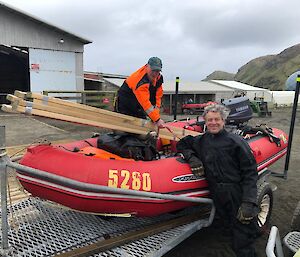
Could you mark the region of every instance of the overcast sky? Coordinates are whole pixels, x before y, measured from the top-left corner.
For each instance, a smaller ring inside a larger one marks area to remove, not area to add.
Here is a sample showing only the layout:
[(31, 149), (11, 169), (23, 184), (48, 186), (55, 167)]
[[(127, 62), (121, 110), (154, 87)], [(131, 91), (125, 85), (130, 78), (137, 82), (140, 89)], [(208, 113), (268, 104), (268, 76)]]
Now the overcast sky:
[(299, 1), (295, 0), (171, 0), (62, 0), (1, 0), (1, 1), (75, 34), (94, 42), (85, 46), (84, 59), (84, 70), (128, 75), (147, 62), (148, 58), (152, 56), (159, 56), (163, 62), (163, 73), (166, 80), (172, 80), (177, 76), (186, 81), (199, 81), (215, 70), (221, 70), (234, 73), (243, 65), (252, 59), (263, 55), (276, 54), (293, 45), (300, 43), (299, 23)]

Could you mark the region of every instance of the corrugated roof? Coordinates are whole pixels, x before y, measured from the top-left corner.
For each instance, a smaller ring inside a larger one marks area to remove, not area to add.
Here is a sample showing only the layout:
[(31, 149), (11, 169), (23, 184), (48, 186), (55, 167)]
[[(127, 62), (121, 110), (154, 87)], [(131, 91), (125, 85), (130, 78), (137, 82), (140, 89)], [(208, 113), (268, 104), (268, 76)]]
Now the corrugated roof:
[[(180, 81), (179, 84), (179, 93), (183, 94), (188, 93), (186, 94), (194, 93), (209, 94), (217, 92), (233, 92), (234, 90), (227, 87), (206, 81), (192, 82)], [(167, 93), (174, 93), (175, 91), (175, 81), (166, 81), (163, 85), (164, 92)]]
[(123, 78), (124, 79), (116, 78), (104, 78), (104, 81), (107, 81), (119, 87), (121, 87), (125, 79)]
[(269, 90), (257, 87), (252, 86), (250, 85), (235, 81), (219, 80), (211, 80), (211, 82), (221, 85), (226, 86), (226, 87), (238, 90), (251, 91), (269, 91)]
[[(194, 82), (188, 82), (180, 81), (179, 86), (179, 93), (182, 94), (191, 94), (195, 93), (199, 94), (211, 94), (217, 92), (233, 92), (234, 90), (230, 88), (220, 85), (206, 81)], [(163, 87), (164, 93), (175, 93), (175, 81), (168, 81), (164, 82)], [(121, 87), (124, 81), (124, 79), (112, 78), (105, 78), (103, 79), (119, 87)]]
[(56, 26), (40, 19), (40, 18), (34, 16), (21, 10), (6, 4), (7, 3), (0, 2), (0, 8), (3, 8), (11, 12), (15, 13), (24, 17), (25, 18), (35, 22), (46, 26), (53, 30), (58, 31), (61, 33), (66, 34), (85, 44), (93, 43), (92, 42), (92, 41), (81, 37), (74, 34)]

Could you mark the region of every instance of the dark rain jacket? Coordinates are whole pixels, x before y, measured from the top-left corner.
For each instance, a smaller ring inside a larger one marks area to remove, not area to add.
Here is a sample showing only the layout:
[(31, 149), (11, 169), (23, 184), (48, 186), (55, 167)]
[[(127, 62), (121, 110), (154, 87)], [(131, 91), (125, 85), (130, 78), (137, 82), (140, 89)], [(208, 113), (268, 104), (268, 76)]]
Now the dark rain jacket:
[(188, 136), (180, 140), (177, 144), (177, 150), (183, 154), (187, 160), (193, 155), (199, 158), (202, 162), (205, 170), (205, 174), (208, 182), (210, 190), (213, 194), (217, 193), (216, 189), (223, 185), (231, 185), (236, 188), (235, 193), (239, 203), (241, 201), (256, 203), (257, 191), (257, 185), (256, 185), (258, 177), (257, 170), (257, 165), (250, 148), (246, 141), (241, 137), (235, 134), (230, 133), (223, 129), (220, 133), (216, 134), (207, 133), (196, 137)]
[(132, 74), (126, 79), (121, 87), (118, 92), (116, 111), (125, 114), (141, 118), (146, 118), (146, 113), (154, 123), (160, 119), (160, 114), (161, 100), (163, 93), (162, 85), (163, 83), (163, 76), (159, 75), (158, 79), (152, 83), (151, 83), (147, 75), (147, 70), (146, 72), (147, 64)]

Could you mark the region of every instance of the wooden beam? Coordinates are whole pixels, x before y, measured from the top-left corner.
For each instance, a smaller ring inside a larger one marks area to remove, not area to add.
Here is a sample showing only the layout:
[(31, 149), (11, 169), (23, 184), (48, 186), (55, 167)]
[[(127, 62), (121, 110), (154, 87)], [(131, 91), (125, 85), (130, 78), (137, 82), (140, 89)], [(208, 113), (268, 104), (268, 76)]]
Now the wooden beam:
[[(132, 133), (136, 134), (147, 135), (149, 131), (147, 128), (136, 128), (128, 126), (121, 126), (113, 124), (102, 122), (95, 121), (81, 118), (74, 117), (62, 114), (54, 113), (46, 111), (41, 110), (37, 110), (33, 108), (27, 108), (23, 106), (18, 105), (14, 105), (12, 108), (10, 105), (9, 109), (22, 113), (44, 117), (60, 120), (76, 123), (86, 125), (104, 128)], [(161, 130), (159, 136), (161, 138), (172, 140), (176, 139), (173, 134), (166, 130)], [(182, 135), (178, 135), (179, 138)]]
[(15, 109), (14, 111), (11, 105), (2, 104), (1, 110), (5, 112), (12, 113), (16, 113)]
[(32, 108), (38, 110), (46, 111), (48, 112), (66, 115), (68, 116), (80, 118), (93, 121), (101, 122), (118, 126), (121, 128), (125, 126), (139, 130), (147, 131), (147, 132), (155, 130), (155, 126), (150, 127), (150, 129), (146, 127), (142, 128), (141, 127), (131, 123), (130, 121), (121, 119), (117, 119), (114, 117), (110, 117), (107, 115), (99, 115), (90, 114), (88, 111), (87, 113), (74, 110), (74, 108), (70, 109), (63, 108), (59, 107), (53, 107), (51, 104), (50, 106), (42, 104), (39, 104), (35, 102), (30, 102), (20, 99), (18, 100), (13, 102), (12, 105), (13, 109), (17, 109), (17, 106), (22, 106), (26, 108)]
[[(79, 109), (72, 107), (65, 106), (62, 108), (60, 104), (54, 103), (43, 104), (41, 100), (34, 99), (33, 104), (34, 107), (41, 110), (48, 110), (54, 112), (82, 118), (90, 119), (95, 120), (102, 122), (107, 122), (117, 124), (121, 126), (134, 126), (140, 128), (146, 128), (150, 131), (156, 131), (157, 129), (156, 125), (152, 121), (136, 118), (132, 120), (125, 119), (109, 115), (114, 112), (108, 112), (105, 114), (96, 114), (92, 112)], [(170, 126), (166, 125), (178, 136), (192, 135), (195, 136), (200, 133), (187, 130), (182, 128)]]
[(22, 91), (15, 90), (14, 93), (14, 95), (22, 99), (25, 99), (26, 95), (26, 92), (22, 92)]
[[(84, 120), (84, 125), (89, 120), (99, 122), (99, 127), (118, 130), (138, 134), (146, 134), (151, 131), (156, 131), (157, 129), (156, 125), (151, 121), (138, 118), (118, 113), (89, 106), (67, 101), (30, 92), (25, 94), (28, 97), (33, 98), (33, 102), (29, 102), (12, 95), (8, 95), (7, 99), (11, 101), (14, 110), (18, 110), (17, 106), (21, 106), (25, 107), (25, 113), (30, 113), (34, 109), (49, 112), (47, 113), (66, 115), (70, 117), (66, 121), (72, 122), (71, 117), (79, 118)], [(187, 135), (197, 136), (200, 133), (180, 128), (166, 125), (167, 129), (160, 129), (160, 133), (159, 136), (163, 138), (169, 138), (172, 140), (176, 140)], [(79, 122), (73, 121), (77, 123)]]
[[(107, 110), (102, 109), (89, 106), (72, 102), (52, 97), (45, 96), (40, 94), (29, 92), (28, 94), (27, 92), (27, 97), (35, 99), (42, 101), (42, 104), (49, 105), (55, 104), (65, 108), (67, 107), (76, 108), (80, 109), (81, 112), (91, 112), (96, 115), (96, 114), (107, 115), (111, 120), (113, 117), (122, 119), (122, 121), (127, 123), (126, 119), (127, 120), (131, 122), (132, 124), (144, 127), (146, 127), (152, 130), (156, 130), (155, 125), (150, 121), (118, 113)], [(196, 135), (200, 134), (195, 132), (193, 134), (192, 131), (186, 133), (180, 128), (176, 127), (172, 127), (172, 129), (176, 134), (180, 134), (181, 136), (189, 134)]]
[(6, 97), (6, 99), (10, 101), (10, 102), (14, 102), (19, 100), (23, 98), (20, 98), (14, 95), (8, 94)]
[[(42, 106), (53, 110), (57, 110), (58, 114), (62, 110), (65, 114), (69, 112), (69, 115), (73, 115), (77, 116), (82, 115), (84, 119), (84, 117), (88, 117), (94, 119), (98, 117), (100, 119), (104, 121), (105, 120), (108, 122), (115, 122), (122, 123), (124, 126), (131, 125), (135, 126), (148, 128), (150, 130), (157, 130), (155, 125), (152, 121), (131, 117), (135, 119), (129, 119), (122, 117), (117, 117), (111, 113), (115, 113), (110, 111), (105, 113), (98, 113), (100, 112), (95, 113), (94, 111), (88, 110), (79, 109), (75, 107), (65, 106), (63, 106), (60, 104), (49, 102), (46, 105), (43, 101), (35, 99), (33, 101), (33, 106), (40, 106), (37, 108), (43, 110)], [(54, 108), (56, 109), (51, 109)]]
[(106, 114), (113, 116), (130, 120), (135, 120), (136, 118), (134, 117), (110, 111), (89, 106), (77, 103), (64, 100), (57, 98), (46, 96), (39, 94), (31, 92), (29, 92), (25, 94), (27, 98), (31, 98), (41, 100), (46, 104), (50, 102), (53, 103), (62, 104), (60, 105), (67, 106), (77, 108), (84, 110), (87, 110), (95, 112), (95, 113)]
[[(80, 112), (88, 114), (98, 115), (101, 114), (101, 117), (106, 118), (110, 120), (114, 117), (122, 119), (123, 122), (128, 123), (130, 121), (136, 125), (146, 127), (152, 130), (155, 130), (155, 125), (150, 121), (114, 112), (93, 107), (85, 105), (64, 100), (52, 97), (45, 96), (40, 94), (30, 92), (28, 93), (21, 92), (21, 93), (26, 95), (27, 98), (32, 98), (34, 103), (37, 103), (42, 105), (51, 106), (59, 108), (62, 108), (66, 110), (71, 110), (75, 112)], [(8, 95), (7, 99), (11, 101), (17, 101), (16, 96)]]

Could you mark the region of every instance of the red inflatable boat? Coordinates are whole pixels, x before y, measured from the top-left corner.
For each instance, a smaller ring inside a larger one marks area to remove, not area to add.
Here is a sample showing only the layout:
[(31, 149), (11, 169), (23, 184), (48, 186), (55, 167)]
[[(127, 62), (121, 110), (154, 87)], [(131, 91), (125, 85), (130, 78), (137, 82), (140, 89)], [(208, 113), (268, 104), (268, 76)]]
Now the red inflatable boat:
[[(40, 145), (29, 148), (20, 163), (26, 166), (34, 168), (69, 179), (94, 185), (98, 185), (119, 188), (184, 196), (201, 197), (207, 197), (209, 193), (205, 177), (196, 177), (191, 173), (189, 165), (185, 163), (181, 157), (172, 157), (149, 161), (138, 161), (116, 157), (111, 160), (112, 155), (96, 148), (98, 138), (93, 138), (62, 145)], [(35, 196), (53, 201), (76, 210), (94, 213), (122, 214), (127, 213), (139, 216), (152, 216), (181, 209), (194, 204), (195, 203), (131, 196), (113, 193), (88, 191), (79, 189), (66, 184), (58, 183), (52, 179), (33, 177), (18, 170), (18, 177), (25, 189)], [(252, 150), (258, 165), (258, 172), (272, 164), (286, 153), (287, 141), (287, 135), (281, 130), (273, 129), (273, 134), (280, 139), (280, 146), (270, 141), (269, 136), (259, 135), (249, 135), (247, 140)], [(78, 152), (73, 152), (74, 147), (82, 150)]]

